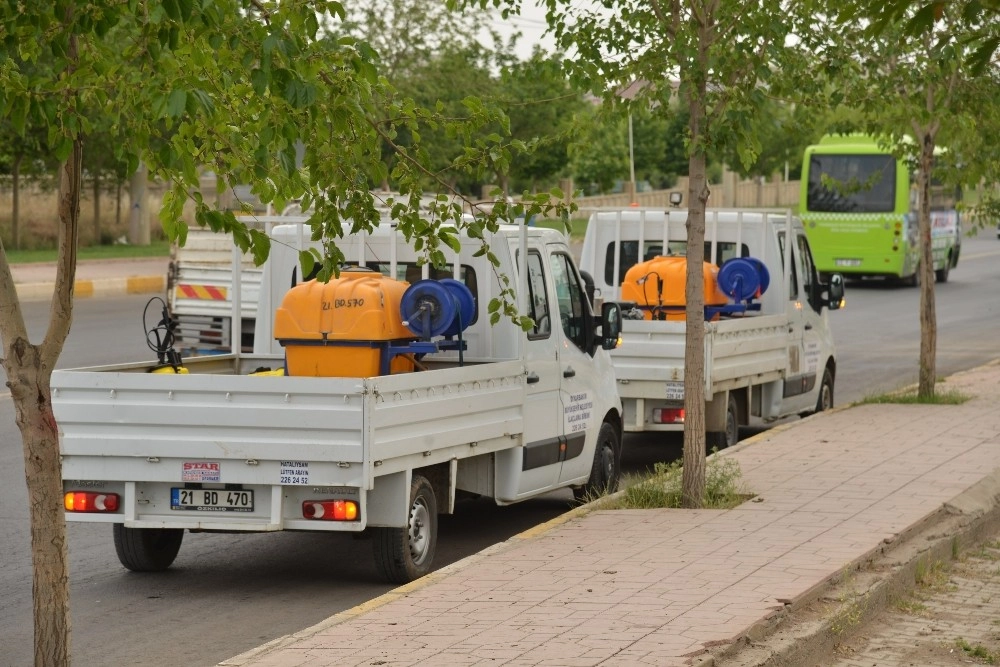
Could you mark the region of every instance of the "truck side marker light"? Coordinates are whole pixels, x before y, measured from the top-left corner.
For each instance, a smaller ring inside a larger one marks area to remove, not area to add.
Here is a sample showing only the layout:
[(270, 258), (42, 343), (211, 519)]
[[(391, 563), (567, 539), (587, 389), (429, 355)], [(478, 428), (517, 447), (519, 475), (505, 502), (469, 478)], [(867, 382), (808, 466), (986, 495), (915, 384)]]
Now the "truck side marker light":
[(309, 519), (329, 521), (356, 521), (359, 517), (358, 506), (357, 502), (348, 500), (309, 500), (302, 503), (302, 513), (304, 518)]
[(64, 508), (70, 512), (85, 513), (116, 512), (119, 507), (119, 494), (111, 493), (81, 492), (68, 492), (64, 494)]

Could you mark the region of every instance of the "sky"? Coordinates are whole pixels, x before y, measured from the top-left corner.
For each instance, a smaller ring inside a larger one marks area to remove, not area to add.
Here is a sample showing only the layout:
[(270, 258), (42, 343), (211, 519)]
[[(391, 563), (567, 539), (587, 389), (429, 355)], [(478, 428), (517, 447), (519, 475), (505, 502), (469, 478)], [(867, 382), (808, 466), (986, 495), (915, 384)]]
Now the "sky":
[(536, 43), (540, 44), (544, 50), (550, 52), (554, 50), (555, 43), (551, 35), (544, 36), (547, 27), (544, 8), (534, 4), (531, 0), (523, 0), (520, 16), (512, 16), (505, 20), (501, 18), (498, 11), (492, 27), (506, 39), (515, 31), (522, 33), (518, 45), (517, 54), (522, 61), (530, 58), (533, 48)]

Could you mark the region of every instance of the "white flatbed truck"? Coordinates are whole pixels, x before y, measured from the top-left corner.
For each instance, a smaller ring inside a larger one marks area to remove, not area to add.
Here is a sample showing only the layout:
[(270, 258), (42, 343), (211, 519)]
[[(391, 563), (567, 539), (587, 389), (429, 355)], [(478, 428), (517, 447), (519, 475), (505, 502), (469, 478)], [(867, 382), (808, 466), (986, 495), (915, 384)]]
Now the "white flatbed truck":
[[(730, 312), (718, 308), (718, 317), (698, 321), (704, 327), (705, 383), (699, 388), (685, 384), (686, 320), (623, 319), (622, 345), (611, 352), (624, 412), (624, 431), (634, 432), (683, 430), (683, 407), (685, 391), (701, 391), (706, 401), (706, 426), (710, 446), (726, 447), (738, 442), (738, 429), (754, 417), (766, 422), (832, 408), (837, 365), (833, 339), (827, 317), (830, 310), (839, 308), (843, 297), (843, 280), (838, 274), (827, 284), (820, 283), (801, 222), (788, 211), (710, 210), (706, 213), (705, 260), (718, 266), (735, 257), (755, 258), (766, 268), (770, 283), (748, 310)], [(580, 268), (592, 277), (599, 298), (605, 302), (620, 300), (627, 271), (636, 264), (656, 257), (685, 256), (687, 210), (675, 209), (630, 208), (594, 210), (590, 216), (581, 255)]]
[[(487, 240), (501, 264), (496, 269), (481, 255), (479, 241), (464, 238), (447, 269), (474, 294), (474, 318), (461, 335), (464, 343), (413, 356), (416, 371), (355, 377), (315, 377), (284, 374), (292, 351), (275, 338), (274, 311), (299, 278), (298, 251), (305, 245), (301, 223), (274, 227), (271, 255), (263, 270), (254, 354), (233, 353), (184, 359), (176, 369), (149, 362), (53, 372), (53, 406), (59, 428), (68, 521), (112, 523), (118, 559), (131, 571), (159, 571), (171, 566), (186, 531), (371, 531), (376, 565), (389, 582), (407, 582), (432, 570), (438, 514), (454, 511), (456, 492), (490, 497), (503, 506), (564, 487), (580, 495), (616, 487), (620, 473), (622, 413), (608, 350), (617, 342), (621, 311), (611, 303), (595, 318), (582, 279), (563, 236), (550, 230), (507, 226)], [(377, 275), (426, 277), (431, 269), (388, 223), (371, 233), (347, 236), (338, 242), (348, 258)], [(526, 332), (506, 318), (491, 326), (488, 303), (501, 292), (501, 276), (508, 276), (517, 288), (521, 312), (530, 312), (536, 325)], [(521, 257), (527, 257), (527, 272), (518, 271)]]

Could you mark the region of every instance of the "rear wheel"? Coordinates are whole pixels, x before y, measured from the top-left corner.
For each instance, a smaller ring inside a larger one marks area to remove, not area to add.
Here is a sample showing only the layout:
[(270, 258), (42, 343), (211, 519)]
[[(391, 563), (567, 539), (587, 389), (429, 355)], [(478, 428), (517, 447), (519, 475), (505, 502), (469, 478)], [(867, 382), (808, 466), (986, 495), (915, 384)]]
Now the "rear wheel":
[(115, 548), (121, 564), (128, 569), (135, 572), (153, 572), (166, 570), (173, 562), (178, 554), (184, 533), (183, 529), (149, 528), (130, 528), (115, 522), (113, 529)]
[(613, 493), (617, 491), (621, 473), (621, 449), (618, 431), (611, 423), (605, 422), (600, 429), (590, 476), (586, 484), (573, 490), (576, 500), (585, 501), (607, 493)]
[(714, 449), (724, 449), (728, 447), (735, 446), (739, 440), (739, 417), (737, 401), (734, 394), (730, 392), (728, 400), (725, 431), (721, 432), (708, 432), (706, 435), (706, 444), (709, 452)]
[(950, 254), (946, 259), (945, 263), (941, 269), (935, 270), (936, 282), (941, 283), (946, 283), (948, 279), (951, 266), (952, 266), (952, 258)]
[(435, 494), (430, 483), (424, 476), (414, 475), (410, 487), (410, 504), (406, 527), (383, 527), (374, 529), (373, 551), (376, 566), (387, 581), (398, 584), (404, 584), (430, 573), (436, 546), (437, 526), (438, 519)]

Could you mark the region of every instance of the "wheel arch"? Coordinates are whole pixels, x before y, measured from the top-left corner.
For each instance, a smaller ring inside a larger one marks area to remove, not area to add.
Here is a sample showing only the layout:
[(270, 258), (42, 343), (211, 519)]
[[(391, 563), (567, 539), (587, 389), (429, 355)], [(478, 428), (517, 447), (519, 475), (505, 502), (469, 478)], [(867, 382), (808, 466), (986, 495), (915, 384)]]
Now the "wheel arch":
[(623, 438), (623, 419), (620, 412), (614, 409), (610, 409), (605, 415), (601, 423), (609, 423), (613, 425), (617, 432), (619, 440), (620, 446)]
[(450, 462), (443, 462), (413, 469), (412, 476), (423, 476), (430, 483), (437, 502), (437, 508), (438, 514), (452, 514), (454, 510), (455, 488), (455, 480)]

